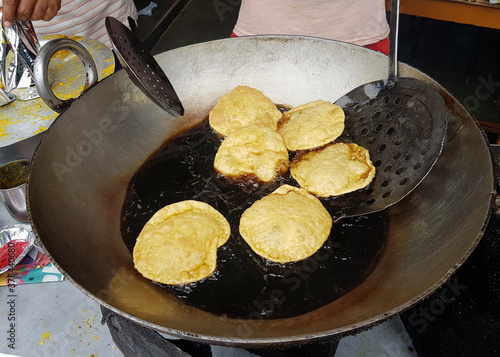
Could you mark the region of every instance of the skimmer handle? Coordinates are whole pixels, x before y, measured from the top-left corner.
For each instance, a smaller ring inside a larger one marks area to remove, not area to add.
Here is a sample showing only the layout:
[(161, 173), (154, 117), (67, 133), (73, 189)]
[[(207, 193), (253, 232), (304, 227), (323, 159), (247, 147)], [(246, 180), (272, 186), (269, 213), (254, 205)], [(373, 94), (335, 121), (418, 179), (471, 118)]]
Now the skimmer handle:
[(387, 88), (391, 88), (394, 86), (396, 77), (398, 76), (398, 42), (399, 20), (399, 16), (400, 0), (392, 0), (391, 5), (390, 24), (389, 43), (389, 60), (388, 77)]

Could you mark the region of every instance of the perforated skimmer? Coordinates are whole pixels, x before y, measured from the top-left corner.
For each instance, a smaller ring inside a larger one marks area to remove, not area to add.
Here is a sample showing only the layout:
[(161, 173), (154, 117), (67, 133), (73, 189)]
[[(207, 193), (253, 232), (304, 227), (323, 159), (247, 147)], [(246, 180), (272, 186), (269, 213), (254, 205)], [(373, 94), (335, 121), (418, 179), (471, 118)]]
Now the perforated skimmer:
[(447, 109), (441, 96), (434, 88), (417, 79), (397, 77), (397, 49), (399, 10), (399, 0), (391, 2), (389, 72), (388, 79), (368, 83), (356, 88), (339, 99), (335, 103), (345, 110), (345, 132), (348, 140), (356, 143), (369, 150), (372, 162), (376, 168), (375, 178), (368, 188), (338, 197), (332, 201), (338, 206), (339, 216), (354, 216), (379, 211), (398, 202), (416, 188), (432, 168), (442, 151), (447, 125)]
[(105, 21), (106, 28), (111, 41), (116, 51), (116, 55), (132, 81), (154, 102), (170, 114), (176, 117), (181, 117), (184, 113), (184, 108), (167, 76), (154, 58), (149, 52), (178, 16), (190, 2), (190, 0), (176, 0), (162, 17), (158, 23), (142, 42), (136, 37), (134, 33), (119, 21), (112, 17), (107, 17)]

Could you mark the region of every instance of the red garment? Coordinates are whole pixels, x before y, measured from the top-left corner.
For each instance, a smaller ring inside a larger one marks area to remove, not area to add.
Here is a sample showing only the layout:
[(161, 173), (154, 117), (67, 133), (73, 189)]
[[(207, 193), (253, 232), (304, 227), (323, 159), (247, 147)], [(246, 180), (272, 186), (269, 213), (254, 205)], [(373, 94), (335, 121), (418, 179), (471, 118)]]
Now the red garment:
[[(389, 55), (389, 40), (387, 36), (386, 38), (382, 40), (375, 43), (363, 46), (364, 47), (373, 50), (381, 52), (387, 55)], [(230, 37), (232, 38), (235, 37), (239, 37), (233, 32)]]
[(381, 52), (387, 55), (389, 55), (389, 40), (390, 39), (386, 38), (385, 39), (369, 45), (365, 45), (364, 47), (377, 51)]

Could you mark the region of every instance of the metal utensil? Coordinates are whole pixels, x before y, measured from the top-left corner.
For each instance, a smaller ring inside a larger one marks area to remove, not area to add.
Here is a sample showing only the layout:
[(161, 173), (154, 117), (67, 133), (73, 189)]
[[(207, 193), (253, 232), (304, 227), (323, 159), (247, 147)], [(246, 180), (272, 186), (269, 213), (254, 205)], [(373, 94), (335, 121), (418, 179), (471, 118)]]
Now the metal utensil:
[(144, 43), (139, 40), (132, 31), (115, 18), (111, 17), (107, 17), (105, 22), (107, 31), (116, 53), (119, 60), (131, 79), (149, 98), (166, 111), (175, 117), (180, 117), (184, 115), (184, 109), (172, 85), (164, 72), (152, 55), (149, 52), (164, 33), (187, 5), (191, 0), (177, 0), (164, 15), (157, 25), (146, 37)]
[(76, 98), (64, 100), (57, 97), (54, 93), (50, 85), (48, 75), (48, 69), (50, 61), (54, 54), (62, 50), (69, 51), (77, 55), (83, 65), (86, 74), (84, 86), (82, 94), (98, 82), (98, 73), (97, 68), (92, 56), (85, 47), (76, 41), (68, 38), (60, 38), (50, 41), (41, 48), (35, 60), (33, 70), (34, 78), (37, 89), (44, 102), (54, 111), (61, 113), (67, 109)]
[(391, 7), (390, 34), (389, 74), (387, 79), (367, 83), (356, 88), (337, 100), (336, 104), (343, 108), (346, 114), (345, 131), (349, 139), (369, 150), (372, 161), (377, 168), (375, 178), (368, 189), (336, 198), (341, 216), (354, 216), (379, 211), (398, 202), (412, 191), (421, 182), (431, 169), (441, 153), (447, 126), (447, 113), (445, 104), (439, 93), (431, 86), (418, 79), (398, 77), (397, 49), (399, 13), (399, 0), (394, 0)]
[[(38, 94), (34, 86), (33, 71), (34, 62), (40, 47), (36, 34), (31, 21), (25, 20), (15, 20), (11, 27), (5, 29), (2, 23), (1, 25), (2, 15), (0, 12), (0, 81), (3, 82), (5, 92), (1, 91), (3, 100), (0, 105), (4, 105), (10, 103), (13, 99), (29, 100), (37, 98)], [(12, 51), (12, 57), (8, 56), (10, 51)]]
[(12, 270), (28, 253), (35, 244), (35, 237), (29, 224), (15, 224), (17, 225), (4, 226), (0, 227), (0, 274), (1, 274), (8, 270)]
[(170, 7), (162, 16), (160, 19), (145, 37), (142, 41), (145, 47), (148, 51), (152, 51), (153, 49), (173, 23), (192, 0), (176, 0)]
[(23, 159), (10, 162), (0, 167), (0, 199), (4, 204), (10, 214), (19, 222), (29, 222), (29, 219), (26, 206), (26, 182), (31, 161), (28, 159)]

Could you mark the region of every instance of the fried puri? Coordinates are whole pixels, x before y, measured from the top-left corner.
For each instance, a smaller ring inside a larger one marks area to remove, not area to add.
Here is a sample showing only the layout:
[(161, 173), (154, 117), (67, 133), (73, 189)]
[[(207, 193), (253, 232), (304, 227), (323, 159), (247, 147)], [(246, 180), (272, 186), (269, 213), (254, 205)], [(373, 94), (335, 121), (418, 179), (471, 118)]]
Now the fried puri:
[(355, 191), (365, 187), (370, 184), (375, 175), (375, 168), (370, 159), (368, 150), (356, 144), (336, 143), (319, 150), (309, 152), (296, 158), (291, 165), (291, 174), (301, 187), (313, 194), (322, 197), (336, 196)]
[(230, 226), (224, 216), (208, 204), (198, 201), (188, 200), (175, 203), (164, 207), (154, 214), (144, 227), (138, 237), (133, 252), (134, 267), (146, 278), (160, 283), (174, 285), (191, 283), (205, 278), (215, 271), (217, 259), (217, 248), (224, 244), (230, 237)]
[(287, 149), (280, 135), (270, 128), (264, 125), (249, 125), (238, 130), (228, 135), (219, 147), (214, 160), (214, 167), (216, 171), (225, 176), (237, 179), (240, 179), (246, 176), (254, 176), (259, 180), (263, 182), (270, 182), (279, 174), (283, 174), (288, 170), (289, 164), (289, 158)]
[(254, 202), (241, 216), (239, 230), (241, 235), (255, 253), (269, 260), (280, 263), (287, 263), (302, 260), (312, 255), (322, 246), (329, 236), (332, 225), (332, 217), (317, 198), (310, 194), (306, 190), (288, 185), (283, 185), (272, 193), (258, 201)]
[(271, 100), (258, 90), (247, 86), (238, 86), (229, 93), (223, 96), (209, 114), (209, 122), (212, 128), (217, 132), (225, 136), (245, 126), (252, 124), (258, 124), (267, 126), (276, 131), (277, 123), (281, 119), (282, 114)]
[(345, 115), (343, 109), (332, 103), (321, 100), (319, 100), (296, 107), (284, 113), (277, 132), (282, 136), (286, 146), (290, 151), (305, 150), (316, 148), (327, 144), (333, 141), (341, 135), (344, 129)]

